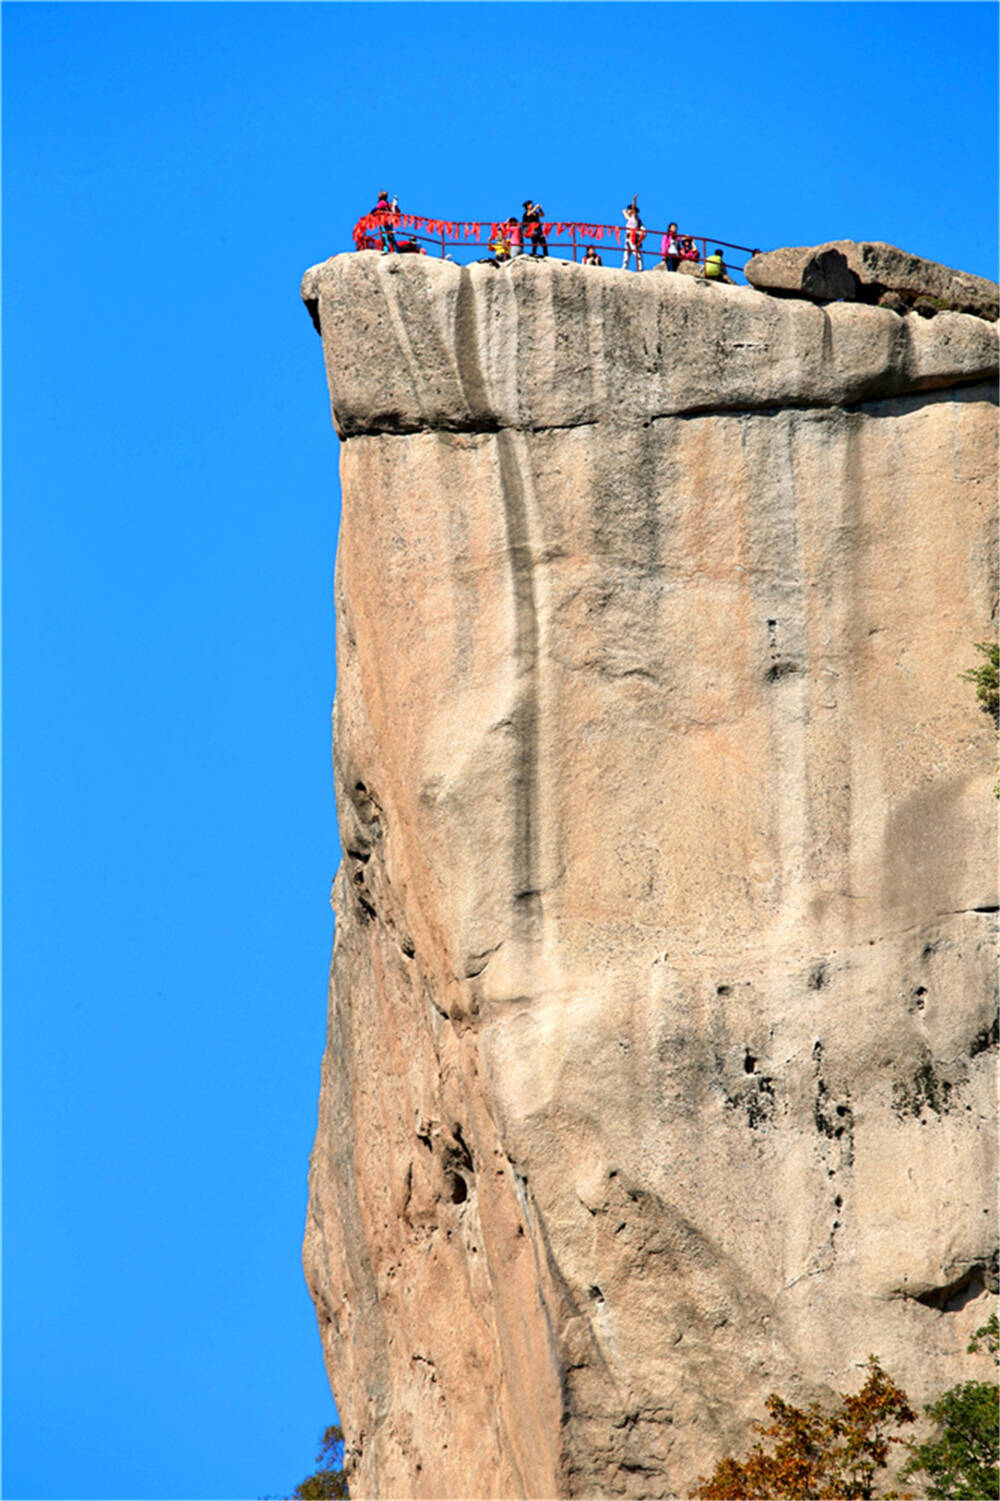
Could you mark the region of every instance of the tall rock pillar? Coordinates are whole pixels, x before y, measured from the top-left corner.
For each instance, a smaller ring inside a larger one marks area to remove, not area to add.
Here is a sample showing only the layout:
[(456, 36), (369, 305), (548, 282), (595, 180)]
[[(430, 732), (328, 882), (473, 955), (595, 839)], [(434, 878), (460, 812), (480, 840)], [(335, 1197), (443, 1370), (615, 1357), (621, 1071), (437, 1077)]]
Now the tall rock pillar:
[(344, 860), (335, 885), (336, 943), (304, 1259), (359, 1497), (682, 1497), (724, 1452), (739, 1448), (770, 1389), (801, 1401), (856, 1387), (872, 1351), (919, 1402), (973, 1371), (963, 1351), (996, 1283), (992, 1065), (996, 1054), (995, 738), (961, 673), (996, 627), (996, 327), (979, 317), (787, 298), (682, 277), (521, 262), (502, 270), (364, 253), (337, 257), (307, 273), (302, 292), (321, 332), (341, 461), (343, 516), (337, 564), (336, 785)]

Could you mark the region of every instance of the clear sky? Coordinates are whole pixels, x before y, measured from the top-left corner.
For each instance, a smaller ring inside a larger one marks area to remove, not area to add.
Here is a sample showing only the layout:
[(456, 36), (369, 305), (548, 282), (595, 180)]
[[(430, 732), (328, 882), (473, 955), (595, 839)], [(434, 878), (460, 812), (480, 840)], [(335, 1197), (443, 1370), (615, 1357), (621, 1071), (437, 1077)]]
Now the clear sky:
[(318, 1433), (335, 1415), (298, 1259), (322, 1048), (332, 919), (327, 894), (339, 858), (329, 763), (329, 715), (334, 683), (332, 577), (338, 511), (337, 462), (318, 341), (297, 296), (303, 269), (350, 244), (349, 227), (384, 185), (412, 212), (452, 218), (506, 216), (532, 195), (555, 217), (611, 221), (636, 190), (647, 220), (756, 246), (874, 237), (991, 277), (996, 265), (996, 8), (986, 4), (7, 4), (3, 7), (4, 575), (4, 1495), (9, 1498), (246, 1498), (283, 1495), (311, 1469)]

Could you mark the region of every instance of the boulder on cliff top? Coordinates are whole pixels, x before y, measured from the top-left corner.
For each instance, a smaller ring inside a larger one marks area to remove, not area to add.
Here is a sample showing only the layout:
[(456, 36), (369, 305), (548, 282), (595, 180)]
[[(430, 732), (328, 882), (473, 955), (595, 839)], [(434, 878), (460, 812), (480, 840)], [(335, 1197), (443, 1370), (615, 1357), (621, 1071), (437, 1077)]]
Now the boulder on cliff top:
[(842, 300), (875, 303), (898, 312), (914, 310), (929, 315), (942, 311), (962, 312), (996, 322), (1000, 290), (995, 282), (915, 256), (887, 243), (842, 240), (811, 247), (786, 247), (754, 255), (744, 268), (747, 279), (756, 289), (779, 294), (807, 297), (821, 302)]

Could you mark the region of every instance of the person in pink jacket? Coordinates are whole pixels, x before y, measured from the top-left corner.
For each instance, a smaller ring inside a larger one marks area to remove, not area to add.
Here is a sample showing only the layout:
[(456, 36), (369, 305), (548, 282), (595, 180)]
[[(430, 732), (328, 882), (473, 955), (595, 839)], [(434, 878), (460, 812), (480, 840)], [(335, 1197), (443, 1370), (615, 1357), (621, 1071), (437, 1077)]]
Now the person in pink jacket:
[(671, 222), (666, 233), (662, 236), (661, 247), (662, 257), (668, 271), (676, 271), (680, 261), (681, 255), (680, 239), (676, 222)]

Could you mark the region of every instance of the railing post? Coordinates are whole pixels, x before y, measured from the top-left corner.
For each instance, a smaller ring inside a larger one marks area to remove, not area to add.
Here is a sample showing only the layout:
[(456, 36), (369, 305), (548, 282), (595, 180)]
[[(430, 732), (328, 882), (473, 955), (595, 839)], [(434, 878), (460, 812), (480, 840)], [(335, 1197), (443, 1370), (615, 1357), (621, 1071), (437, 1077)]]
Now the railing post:
[(441, 234), (441, 255), (443, 259), (446, 258), (445, 239), (445, 233), (443, 228)]
[(576, 227), (574, 223), (571, 227), (571, 232), (573, 247), (573, 257), (575, 263), (577, 260), (577, 250)]

